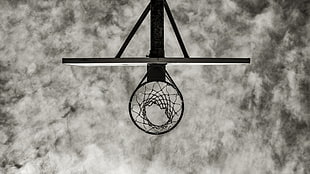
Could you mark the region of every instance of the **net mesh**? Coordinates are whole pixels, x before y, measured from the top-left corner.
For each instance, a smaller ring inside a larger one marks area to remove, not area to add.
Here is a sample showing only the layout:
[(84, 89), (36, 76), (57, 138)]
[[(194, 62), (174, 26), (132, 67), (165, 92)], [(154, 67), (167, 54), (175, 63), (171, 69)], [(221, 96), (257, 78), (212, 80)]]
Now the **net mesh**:
[[(131, 99), (130, 106), (131, 117), (138, 127), (142, 129), (146, 132), (154, 134), (159, 134), (164, 133), (174, 128), (181, 118), (183, 113), (183, 101), (182, 97), (176, 88), (172, 85), (166, 82), (161, 82), (156, 81), (152, 82), (146, 83), (139, 87), (133, 95)], [(150, 107), (154, 107), (154, 106), (159, 108), (162, 114), (160, 115), (160, 119), (165, 121), (161, 124), (155, 123), (154, 120), (159, 118), (153, 118), (155, 114), (148, 112)]]

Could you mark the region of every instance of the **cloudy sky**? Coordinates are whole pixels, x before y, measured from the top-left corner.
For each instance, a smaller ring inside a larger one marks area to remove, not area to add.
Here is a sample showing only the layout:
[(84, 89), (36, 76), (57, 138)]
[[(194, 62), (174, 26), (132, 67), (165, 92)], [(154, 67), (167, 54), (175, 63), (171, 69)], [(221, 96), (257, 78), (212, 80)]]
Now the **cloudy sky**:
[[(0, 174), (14, 174), (59, 173), (64, 174), (139, 173), (144, 174), (163, 173), (246, 174), (250, 173), (265, 174), (306, 174), (310, 172), (310, 0), (304, 0), (181, 0), (168, 0), (190, 56), (229, 57), (252, 57), (252, 64), (244, 66), (183, 66), (168, 67), (168, 71), (184, 96), (185, 106), (184, 116), (181, 122), (172, 132), (159, 136), (151, 136), (137, 129), (130, 119), (128, 112), (128, 99), (145, 73), (146, 67), (69, 67), (61, 64), (61, 57), (108, 57), (115, 56), (123, 41), (148, 3), (148, 0), (41, 0), (0, 0)], [(149, 53), (149, 18), (143, 24), (125, 52), (123, 56), (144, 56)], [(168, 22), (166, 22), (166, 56), (180, 56), (181, 52)]]

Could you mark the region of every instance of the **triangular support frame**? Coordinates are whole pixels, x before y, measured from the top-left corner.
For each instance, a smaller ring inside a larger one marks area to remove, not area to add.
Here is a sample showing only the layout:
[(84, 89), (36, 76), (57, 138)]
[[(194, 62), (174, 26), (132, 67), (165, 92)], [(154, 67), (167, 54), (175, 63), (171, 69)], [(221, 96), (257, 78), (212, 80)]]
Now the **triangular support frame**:
[[(145, 9), (135, 25), (127, 37), (120, 49), (115, 57), (116, 58), (121, 58), (121, 57), (131, 40), (134, 36), (141, 25), (151, 10), (151, 2), (150, 2)], [(178, 42), (181, 49), (185, 58), (189, 58), (189, 55), (187, 51), (184, 43), (178, 28), (171, 11), (169, 6), (166, 0), (163, 0), (163, 4), (171, 25), (172, 27)]]
[[(121, 47), (115, 57), (111, 58), (81, 58), (83, 57), (75, 58), (63, 58), (62, 61), (63, 64), (80, 66), (136, 66), (156, 64), (167, 65), (167, 64), (172, 65), (221, 65), (244, 64), (249, 64), (252, 60), (249, 58), (226, 58), (202, 57), (196, 58), (190, 57), (188, 53), (182, 38), (167, 1), (168, 0), (150, 0), (150, 2), (147, 6), (138, 20), (129, 34)], [(150, 54), (145, 57), (131, 57), (121, 58), (126, 48), (147, 16), (150, 11), (151, 13), (151, 45)], [(181, 57), (171, 57), (169, 58), (165, 57), (164, 44), (164, 12), (165, 10), (178, 42), (183, 54), (183, 58)]]

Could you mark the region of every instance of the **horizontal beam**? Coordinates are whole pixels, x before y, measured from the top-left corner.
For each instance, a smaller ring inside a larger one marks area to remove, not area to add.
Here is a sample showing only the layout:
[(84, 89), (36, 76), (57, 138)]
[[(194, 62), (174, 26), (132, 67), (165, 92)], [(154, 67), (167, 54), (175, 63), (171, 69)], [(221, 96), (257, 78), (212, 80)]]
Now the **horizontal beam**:
[(179, 65), (221, 65), (244, 64), (249, 64), (250, 62), (250, 58), (63, 58), (62, 63), (67, 65), (84, 66), (141, 66), (149, 64), (158, 64)]

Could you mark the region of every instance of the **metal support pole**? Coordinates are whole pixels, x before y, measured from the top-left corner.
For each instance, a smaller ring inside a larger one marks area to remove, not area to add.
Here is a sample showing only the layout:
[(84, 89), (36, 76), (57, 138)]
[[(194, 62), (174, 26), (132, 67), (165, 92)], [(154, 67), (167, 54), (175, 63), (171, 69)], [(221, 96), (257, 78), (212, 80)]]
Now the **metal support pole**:
[[(164, 0), (151, 0), (151, 48), (149, 57), (152, 58), (163, 58), (165, 57), (164, 44)], [(148, 64), (148, 81), (165, 81), (165, 71), (166, 65), (160, 64)]]
[(174, 20), (172, 13), (168, 4), (166, 0), (164, 0), (164, 6), (166, 10), (166, 12), (171, 24), (176, 36), (183, 53), (184, 57), (185, 58), (189, 58), (189, 57), (188, 53), (184, 44), (181, 36), (175, 21)]
[(128, 45), (131, 40), (139, 28), (146, 17), (150, 10), (150, 4), (148, 4), (148, 5), (137, 22), (132, 30), (126, 39), (124, 43), (120, 49), (118, 53), (115, 57), (116, 58), (120, 58)]

